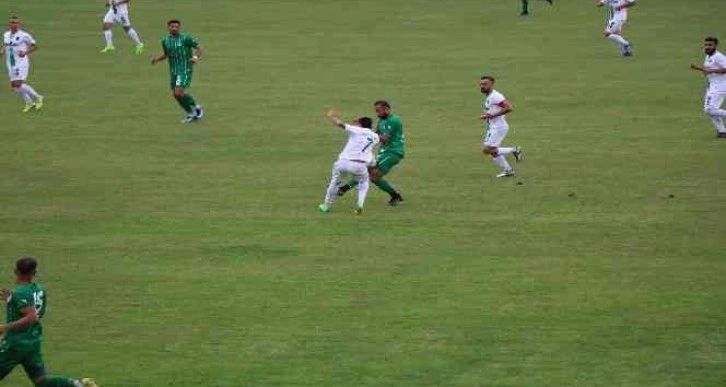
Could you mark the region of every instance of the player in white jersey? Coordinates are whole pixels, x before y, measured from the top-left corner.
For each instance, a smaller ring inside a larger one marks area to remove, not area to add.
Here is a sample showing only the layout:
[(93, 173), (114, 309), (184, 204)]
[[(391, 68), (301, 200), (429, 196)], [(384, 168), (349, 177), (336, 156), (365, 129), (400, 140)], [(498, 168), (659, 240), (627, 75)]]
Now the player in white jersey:
[(348, 136), (347, 143), (333, 166), (331, 180), (327, 189), (324, 202), (317, 207), (319, 211), (325, 213), (330, 211), (333, 201), (337, 194), (339, 184), (343, 174), (351, 174), (357, 182), (358, 196), (355, 214), (361, 216), (369, 186), (369, 176), (368, 167), (376, 164), (373, 150), (380, 140), (378, 135), (371, 130), (373, 123), (372, 119), (368, 117), (357, 118), (356, 125), (348, 125), (340, 119), (333, 109), (327, 111), (327, 115), (335, 125), (345, 130)]
[(115, 48), (113, 41), (113, 33), (111, 29), (114, 24), (120, 24), (134, 43), (134, 52), (138, 55), (142, 54), (145, 46), (141, 41), (139, 36), (135, 29), (131, 26), (128, 8), (131, 0), (106, 0), (106, 5), (108, 10), (103, 20), (103, 27), (106, 46), (101, 52), (105, 54), (114, 52)]
[(483, 114), (479, 117), (485, 122), (486, 136), (484, 140), (482, 150), (484, 154), (491, 156), (495, 163), (501, 167), (501, 171), (496, 177), (510, 177), (515, 175), (514, 170), (507, 161), (505, 155), (512, 154), (518, 162), (524, 159), (522, 150), (519, 146), (511, 147), (500, 147), (509, 130), (509, 126), (505, 116), (513, 110), (511, 105), (501, 93), (494, 89), (495, 79), (490, 76), (483, 76), (480, 80), (479, 84), (482, 94), (484, 94), (483, 109)]
[(726, 56), (717, 50), (719, 40), (714, 37), (707, 37), (704, 41), (704, 50), (706, 57), (703, 65), (694, 64), (690, 65), (692, 69), (699, 71), (707, 77), (709, 85), (705, 96), (704, 111), (709, 117), (715, 126), (717, 133), (717, 138), (726, 138), (726, 128), (724, 125), (724, 117), (726, 117), (726, 110), (720, 108), (726, 98)]
[(632, 56), (632, 47), (629, 41), (623, 38), (622, 34), (622, 30), (628, 18), (628, 8), (635, 6), (636, 2), (635, 0), (598, 0), (597, 7), (608, 6), (610, 15), (604, 32), (605, 37), (615, 42), (620, 46), (622, 54), (627, 57)]
[(29, 56), (37, 50), (36, 42), (30, 34), (20, 29), (20, 21), (18, 17), (12, 16), (9, 21), (9, 30), (3, 34), (3, 43), (1, 52), (5, 60), (7, 65), (11, 89), (26, 103), (22, 111), (26, 113), (34, 108), (37, 110), (41, 109), (43, 105), (43, 97), (34, 90), (30, 85), (26, 83), (29, 72), (30, 66)]

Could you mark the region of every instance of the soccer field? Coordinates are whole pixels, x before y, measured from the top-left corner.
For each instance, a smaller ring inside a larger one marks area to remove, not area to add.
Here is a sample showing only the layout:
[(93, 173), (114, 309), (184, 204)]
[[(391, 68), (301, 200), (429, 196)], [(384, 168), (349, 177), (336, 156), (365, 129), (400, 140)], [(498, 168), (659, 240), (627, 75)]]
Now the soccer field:
[[(52, 374), (94, 377), (102, 387), (211, 386), (527, 386), (718, 387), (726, 385), (726, 141), (718, 140), (702, 109), (705, 80), (687, 66), (703, 62), (702, 39), (710, 34), (726, 39), (724, 0), (645, 0), (632, 10), (625, 34), (634, 43), (635, 57), (623, 59), (614, 44), (601, 36), (607, 13), (589, 1), (532, 2), (529, 18), (519, 18), (517, 0), (373, 0), (364, 2), (345, 0), (175, 0), (133, 1), (130, 19), (147, 44), (147, 54), (136, 57), (122, 29), (114, 28), (117, 53), (101, 56), (103, 0), (0, 2), (0, 15), (18, 14), (38, 42), (30, 83), (47, 98), (43, 111), (23, 115), (21, 101), (6, 88), (0, 94), (0, 249), (3, 286), (11, 286), (13, 260), (25, 254), (40, 257), (39, 278), (50, 292), (43, 354)], [(389, 208), (386, 195), (372, 186), (363, 218), (352, 216), (353, 194), (340, 199), (330, 214), (316, 213), (344, 136), (323, 117), (325, 107), (335, 105), (349, 118), (373, 114), (372, 102), (387, 98), (404, 121), (408, 155), (389, 177), (407, 201)], [(191, 93), (208, 110), (204, 121), (181, 126), (183, 114), (169, 94), (167, 65), (150, 66), (170, 18), (179, 18), (207, 49), (196, 71)], [(514, 179), (495, 179), (498, 168), (481, 154), (481, 98), (477, 79), (489, 73), (514, 106), (508, 143), (522, 145), (528, 155)], [(30, 386), (19, 368), (2, 385)]]

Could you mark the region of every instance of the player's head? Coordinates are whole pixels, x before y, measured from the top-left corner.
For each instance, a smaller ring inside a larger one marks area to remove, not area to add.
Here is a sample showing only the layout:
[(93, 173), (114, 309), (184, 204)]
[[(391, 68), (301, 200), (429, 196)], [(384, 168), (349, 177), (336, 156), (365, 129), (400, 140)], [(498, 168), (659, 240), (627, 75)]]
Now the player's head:
[(383, 119), (387, 118), (391, 113), (391, 108), (390, 103), (384, 100), (379, 100), (374, 103), (374, 107), (376, 114), (378, 118)]
[(714, 37), (706, 37), (704, 40), (704, 50), (707, 55), (711, 55), (715, 53), (719, 42), (718, 38)]
[(16, 261), (15, 269), (15, 273), (19, 280), (29, 281), (35, 276), (37, 267), (37, 262), (35, 258), (29, 257), (23, 257)]
[(179, 34), (181, 29), (181, 21), (174, 19), (168, 21), (167, 26), (170, 34), (175, 35)]
[(361, 117), (356, 120), (356, 121), (359, 126), (365, 128), (372, 129), (373, 125), (373, 120), (369, 117)]
[(14, 33), (18, 31), (20, 27), (20, 19), (16, 16), (11, 16), (9, 20), (9, 27), (10, 31)]
[(492, 76), (486, 75), (481, 77), (479, 83), (480, 89), (483, 94), (488, 94), (493, 90), (495, 82), (495, 80)]

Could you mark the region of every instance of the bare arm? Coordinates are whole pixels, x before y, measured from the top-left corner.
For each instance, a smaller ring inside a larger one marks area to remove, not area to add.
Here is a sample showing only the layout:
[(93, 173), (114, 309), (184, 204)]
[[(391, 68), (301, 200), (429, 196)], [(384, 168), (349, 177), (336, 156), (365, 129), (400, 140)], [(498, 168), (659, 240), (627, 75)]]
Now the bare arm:
[(202, 46), (198, 46), (193, 48), (193, 56), (191, 60), (192, 63), (198, 63), (201, 58), (202, 54), (203, 54), (203, 50)]
[(345, 128), (345, 122), (340, 119), (337, 112), (333, 109), (331, 108), (326, 112), (326, 116), (332, 121), (334, 125), (339, 127), (341, 128)]
[(151, 64), (154, 65), (159, 62), (163, 61), (167, 59), (167, 56), (165, 52), (163, 52), (159, 54), (152, 58)]
[(605, 5), (604, 4), (602, 0), (598, 0), (596, 4), (597, 7), (601, 7)]
[(713, 74), (726, 74), (726, 68), (707, 68), (701, 65), (697, 64), (693, 64), (689, 67), (694, 70), (702, 72), (704, 75)]
[(18, 51), (18, 56), (22, 58), (27, 56), (34, 52), (38, 49), (37, 45), (34, 44), (33, 43), (27, 51)]
[(12, 331), (21, 330), (29, 326), (38, 321), (38, 316), (36, 310), (34, 306), (28, 306), (22, 310), (23, 316), (22, 318), (11, 323), (0, 326), (0, 334)]
[(636, 5), (636, 2), (634, 1), (630, 2), (627, 2), (626, 4), (616, 7), (616, 10), (621, 10), (633, 7)]

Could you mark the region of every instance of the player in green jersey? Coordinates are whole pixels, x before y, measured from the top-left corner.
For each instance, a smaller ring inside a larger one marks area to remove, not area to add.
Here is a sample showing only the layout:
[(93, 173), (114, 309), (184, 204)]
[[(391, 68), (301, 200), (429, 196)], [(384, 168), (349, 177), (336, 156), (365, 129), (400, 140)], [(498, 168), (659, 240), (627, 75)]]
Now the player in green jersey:
[[(521, 11), (520, 16), (525, 16), (529, 15), (529, 0), (521, 0)], [(544, 0), (546, 1), (551, 5), (553, 4), (553, 0)]]
[[(401, 118), (397, 115), (392, 114), (390, 104), (384, 100), (379, 100), (374, 103), (375, 112), (379, 119), (376, 129), (376, 131), (380, 138), (380, 144), (376, 158), (376, 165), (370, 169), (369, 173), (371, 181), (380, 189), (384, 191), (390, 195), (389, 205), (394, 206), (403, 201), (401, 194), (384, 178), (404, 157), (405, 153), (403, 126)], [(338, 196), (341, 196), (358, 184), (355, 180), (351, 180), (346, 184), (340, 186), (338, 192)]]
[(181, 32), (181, 22), (178, 20), (170, 20), (167, 24), (169, 35), (162, 40), (162, 46), (163, 52), (152, 59), (152, 65), (167, 59), (169, 60), (171, 88), (173, 91), (173, 95), (178, 103), (187, 114), (182, 123), (190, 123), (200, 119), (204, 116), (204, 111), (201, 106), (197, 104), (193, 97), (185, 92), (190, 87), (192, 78), (194, 65), (198, 63), (202, 54), (202, 48), (196, 38), (188, 34)]
[(2, 295), (6, 303), (6, 324), (0, 326), (0, 334), (4, 335), (0, 341), (0, 380), (4, 379), (16, 366), (21, 365), (27, 375), (37, 387), (98, 387), (92, 379), (74, 379), (62, 377), (51, 377), (47, 376), (41, 353), (42, 330), (41, 321), (47, 310), (47, 294), (44, 287), (34, 282), (37, 266), (37, 262), (34, 258), (27, 257), (17, 260), (15, 271), (17, 287), (13, 291), (2, 289)]

